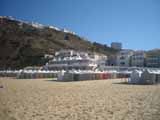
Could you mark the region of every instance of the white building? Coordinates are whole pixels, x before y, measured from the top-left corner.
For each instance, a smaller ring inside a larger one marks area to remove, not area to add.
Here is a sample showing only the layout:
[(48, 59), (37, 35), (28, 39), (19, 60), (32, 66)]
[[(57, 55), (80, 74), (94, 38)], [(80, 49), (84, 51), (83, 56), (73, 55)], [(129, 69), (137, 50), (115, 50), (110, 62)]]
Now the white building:
[(112, 55), (108, 56), (107, 62), (107, 66), (117, 66), (117, 55)]
[(116, 42), (112, 42), (111, 44), (111, 48), (119, 50), (123, 49), (122, 48), (122, 43)]
[(62, 32), (69, 33), (75, 35), (76, 33), (65, 28), (61, 30), (64, 31)]
[(70, 70), (93, 70), (98, 69), (98, 67), (105, 65), (105, 64), (107, 57), (103, 55), (91, 54), (84, 52), (79, 52), (72, 50), (63, 50), (59, 51), (55, 53), (55, 57), (46, 64), (45, 68), (49, 69), (50, 70), (55, 70), (59, 71), (63, 70), (67, 71)]
[(142, 67), (144, 67), (145, 61), (145, 52), (143, 51), (135, 51), (132, 56), (131, 59), (131, 66)]
[(129, 67), (131, 64), (131, 59), (130, 59), (133, 54), (133, 51), (131, 50), (125, 49), (127, 50), (121, 50), (117, 56), (117, 64), (118, 66), (122, 66)]

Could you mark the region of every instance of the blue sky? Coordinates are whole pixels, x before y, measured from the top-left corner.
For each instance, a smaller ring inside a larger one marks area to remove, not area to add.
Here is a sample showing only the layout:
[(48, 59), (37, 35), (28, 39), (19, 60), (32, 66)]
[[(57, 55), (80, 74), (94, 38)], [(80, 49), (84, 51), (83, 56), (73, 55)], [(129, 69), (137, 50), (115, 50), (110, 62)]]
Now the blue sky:
[(19, 19), (30, 21), (33, 21), (48, 25), (53, 25), (61, 28), (65, 28), (64, 27), (76, 32), (78, 34), (87, 38), (92, 41), (94, 41), (105, 44), (110, 45), (111, 42), (122, 42), (124, 48), (128, 48), (137, 50), (138, 49), (142, 49), (147, 50), (155, 48), (160, 48), (160, 0), (0, 0), (0, 16), (13, 16)]

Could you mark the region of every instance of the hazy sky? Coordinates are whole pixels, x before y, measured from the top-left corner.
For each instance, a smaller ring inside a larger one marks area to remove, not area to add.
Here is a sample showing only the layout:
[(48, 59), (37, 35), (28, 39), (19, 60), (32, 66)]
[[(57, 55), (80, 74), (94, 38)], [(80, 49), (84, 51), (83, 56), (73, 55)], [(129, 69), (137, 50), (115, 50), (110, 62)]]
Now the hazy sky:
[(160, 48), (160, 0), (0, 0), (0, 15), (5, 16), (13, 16), (19, 19), (38, 22), (43, 24), (47, 24), (56, 26), (61, 28), (65, 27), (75, 32), (81, 36), (85, 37), (92, 41), (94, 41), (105, 44), (110, 45), (111, 42), (122, 42), (124, 47), (124, 48), (139, 49), (144, 49), (146, 50), (156, 48)]

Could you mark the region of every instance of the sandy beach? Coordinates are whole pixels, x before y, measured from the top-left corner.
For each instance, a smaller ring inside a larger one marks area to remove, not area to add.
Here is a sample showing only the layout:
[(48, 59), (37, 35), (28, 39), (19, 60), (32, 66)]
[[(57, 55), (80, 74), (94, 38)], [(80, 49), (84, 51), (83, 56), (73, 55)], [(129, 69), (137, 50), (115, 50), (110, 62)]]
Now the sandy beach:
[(67, 82), (58, 82), (51, 80), (44, 79), (28, 80), (19, 80), (11, 78), (0, 78), (0, 119), (3, 120), (156, 120), (160, 119), (160, 85), (130, 85), (121, 83), (123, 80), (101, 80), (89, 81)]

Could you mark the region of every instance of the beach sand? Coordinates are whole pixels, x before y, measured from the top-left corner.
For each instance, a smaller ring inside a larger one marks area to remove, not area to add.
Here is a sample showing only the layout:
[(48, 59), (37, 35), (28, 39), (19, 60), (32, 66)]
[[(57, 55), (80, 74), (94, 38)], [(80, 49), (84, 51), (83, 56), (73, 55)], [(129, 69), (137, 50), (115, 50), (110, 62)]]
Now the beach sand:
[(120, 83), (124, 80), (101, 80), (89, 81), (67, 82), (58, 82), (51, 80), (44, 79), (28, 80), (19, 80), (11, 78), (0, 78), (0, 120), (160, 120), (160, 85), (131, 85)]

